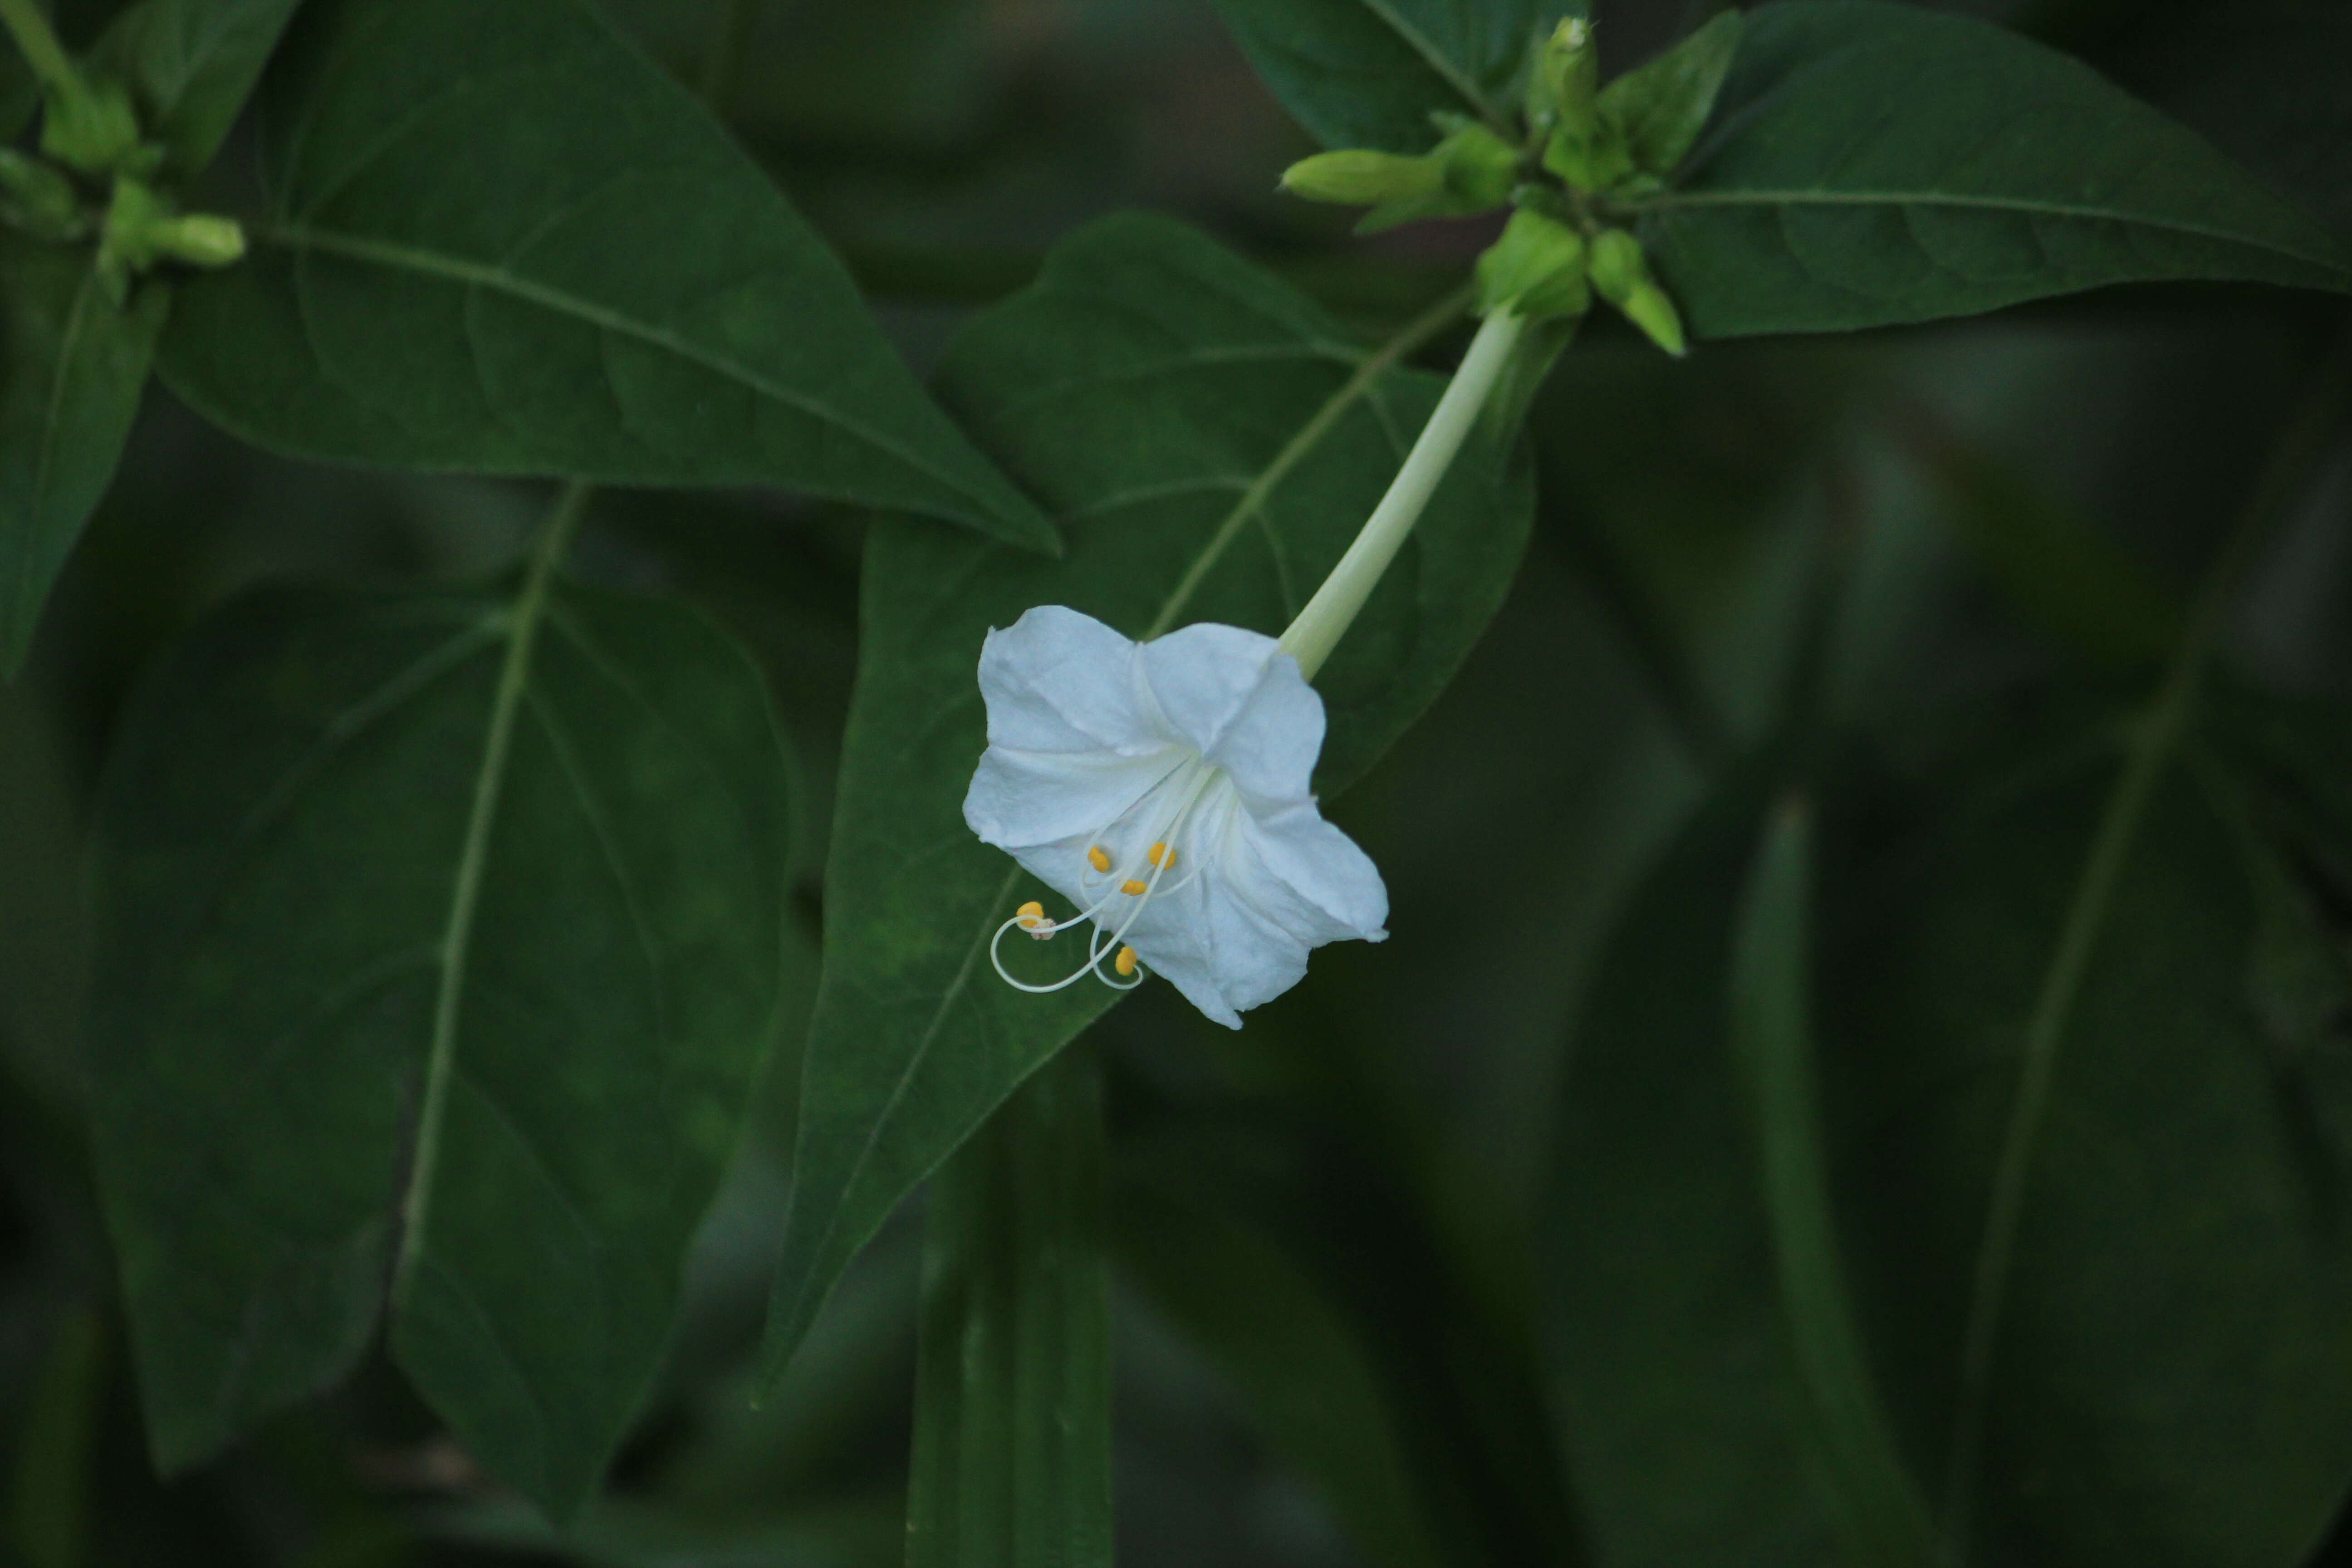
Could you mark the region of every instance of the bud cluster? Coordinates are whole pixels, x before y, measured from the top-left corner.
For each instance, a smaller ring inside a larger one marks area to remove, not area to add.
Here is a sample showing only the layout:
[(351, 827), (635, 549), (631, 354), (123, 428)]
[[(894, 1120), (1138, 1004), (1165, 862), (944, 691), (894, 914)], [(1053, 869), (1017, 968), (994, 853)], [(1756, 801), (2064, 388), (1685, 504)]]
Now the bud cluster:
[(131, 94), (119, 82), (90, 76), (71, 60), (36, 15), (16, 19), (17, 27), (31, 26), (32, 37), (16, 37), (43, 79), (45, 106), (37, 156), (0, 146), (0, 225), (52, 244), (98, 241), (92, 265), (99, 279), (117, 304), (126, 300), (134, 278), (166, 261), (211, 268), (229, 265), (245, 254), (242, 226), (226, 216), (180, 213), (172, 198), (154, 183), (166, 163), (163, 148), (146, 139)]
[(1659, 191), (1696, 144), (1738, 42), (1739, 16), (1725, 13), (1644, 67), (1601, 85), (1591, 24), (1580, 17), (1563, 21), (1532, 50), (1524, 98), (1524, 139), (1516, 146), (1494, 127), (1455, 117), (1438, 116), (1439, 143), (1423, 155), (1348, 149), (1307, 158), (1284, 174), (1283, 187), (1305, 198), (1369, 206), (1360, 234), (1425, 218), (1470, 216), (1514, 206), (1502, 235), (1477, 263), (1477, 292), (1481, 314), (1507, 311), (1532, 322), (1574, 322), (1598, 293), (1667, 353), (1685, 353), (1685, 332), (1675, 305), (1651, 270), (1639, 239), (1612, 221), (1626, 200)]

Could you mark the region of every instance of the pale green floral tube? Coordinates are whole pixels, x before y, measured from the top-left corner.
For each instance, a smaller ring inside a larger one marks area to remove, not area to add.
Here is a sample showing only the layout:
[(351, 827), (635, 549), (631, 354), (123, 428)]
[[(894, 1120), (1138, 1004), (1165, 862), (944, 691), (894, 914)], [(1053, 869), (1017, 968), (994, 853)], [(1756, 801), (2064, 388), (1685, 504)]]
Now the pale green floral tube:
[(1507, 367), (1525, 323), (1515, 311), (1505, 308), (1488, 315), (1392, 483), (1341, 559), (1279, 639), (1279, 648), (1296, 658), (1303, 674), (1311, 680), (1363, 605), (1439, 486)]

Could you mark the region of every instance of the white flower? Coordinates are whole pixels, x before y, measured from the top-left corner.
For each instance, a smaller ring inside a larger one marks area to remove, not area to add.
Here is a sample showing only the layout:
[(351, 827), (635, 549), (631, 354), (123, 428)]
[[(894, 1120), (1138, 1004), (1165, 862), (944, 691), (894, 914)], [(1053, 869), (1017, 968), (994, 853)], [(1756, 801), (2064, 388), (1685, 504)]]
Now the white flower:
[[(1138, 963), (1164, 976), (1210, 1018), (1238, 1029), (1239, 1013), (1280, 994), (1304, 976), (1309, 949), (1339, 939), (1384, 940), (1387, 892), (1370, 858), (1319, 814), (1308, 783), (1326, 732), (1322, 700), (1276, 639), (1232, 626), (1202, 623), (1139, 645), (1087, 615), (1045, 605), (985, 638), (978, 674), (988, 713), (988, 743), (964, 803), (970, 827), (1078, 907), (1059, 921), (1027, 903), (998, 930), (991, 954), (1002, 977), (1024, 990), (1056, 990), (1090, 973), (1122, 989), (1140, 982)], [(1040, 939), (1092, 921), (1088, 962), (1055, 984), (1026, 984), (1007, 972), (997, 947), (1015, 929)]]

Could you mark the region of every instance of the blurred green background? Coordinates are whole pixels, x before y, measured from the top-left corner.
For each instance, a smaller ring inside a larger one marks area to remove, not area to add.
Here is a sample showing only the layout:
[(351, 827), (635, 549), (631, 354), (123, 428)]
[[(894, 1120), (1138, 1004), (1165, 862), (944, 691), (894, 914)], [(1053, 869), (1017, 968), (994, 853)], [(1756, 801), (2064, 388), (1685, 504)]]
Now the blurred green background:
[[(1543, 486), (1535, 542), (1508, 605), (1453, 690), (1336, 817), (1374, 854), (1391, 888), (1391, 942), (1321, 952), (1307, 982), (1228, 1036), (1152, 986), (1095, 1031), (1109, 1069), (1127, 1269), (1118, 1300), (1120, 1560), (1131, 1564), (1533, 1563), (1588, 1558), (1575, 1468), (1579, 1413), (1555, 1394), (1537, 1264), (1559, 1099), (1595, 966), (1630, 889), (1732, 761), (1801, 692), (1854, 779), (1920, 776), (1957, 749), (2094, 709), (2141, 679), (2295, 401), (2301, 368), (2342, 321), (2327, 300), (2250, 289), (2119, 290), (1961, 324), (1843, 340), (1704, 345), (1680, 363), (1597, 320), (1539, 402), (1530, 426)], [(746, 1397), (789, 1163), (789, 1084), (771, 1082), (763, 1116), (701, 1241), (670, 1366), (590, 1526), (560, 1544), (480, 1475), (382, 1364), (215, 1467), (163, 1483), (149, 1468), (78, 1125), (89, 806), (126, 692), (163, 646), (233, 589), (281, 574), (371, 583), (480, 575), (509, 563), (543, 500), (534, 486), (324, 469), (258, 455), (200, 422), (154, 387), (121, 472), (58, 590), (25, 676), (0, 693), (0, 1551), (25, 1563), (891, 1563), (900, 1559), (919, 1226), (905, 1215), (856, 1267), (782, 1393), (754, 1410)], [(1274, 175), (1311, 146), (1255, 80), (1203, 0), (604, 0), (655, 56), (699, 89), (845, 257), (907, 355), (928, 365), (967, 311), (1021, 286), (1053, 239), (1093, 215), (1139, 205), (1184, 216), (1376, 332), (1452, 286), (1486, 231), (1442, 224), (1355, 242), (1342, 215), (1278, 198)], [(2084, 56), (2352, 233), (2352, 8), (2276, 0), (1991, 0), (1969, 8)], [(615, 584), (669, 584), (723, 616), (762, 658), (821, 824), (856, 654), (857, 518), (782, 495), (604, 493), (593, 504), (577, 568)], [(2352, 479), (2339, 458), (2263, 559), (2225, 640), (2232, 668), (2277, 690), (2352, 699)], [(1637, 63), (1709, 9), (1676, 0), (1599, 5), (1608, 69)], [(824, 892), (814, 852), (793, 891), (808, 986)], [(59, 30), (86, 41), (110, 7), (64, 0)]]

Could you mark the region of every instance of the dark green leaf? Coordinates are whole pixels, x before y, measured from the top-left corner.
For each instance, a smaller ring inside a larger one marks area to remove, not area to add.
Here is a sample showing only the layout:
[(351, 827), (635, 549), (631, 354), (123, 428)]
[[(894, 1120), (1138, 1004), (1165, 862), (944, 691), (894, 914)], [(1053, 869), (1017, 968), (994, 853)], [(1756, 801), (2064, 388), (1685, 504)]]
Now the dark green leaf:
[(1366, 1559), (1381, 1568), (1433, 1568), (1443, 1561), (1405, 1460), (1394, 1411), (1356, 1328), (1306, 1273), (1270, 1239), (1202, 1206), (1138, 1185), (1121, 1187), (1112, 1221), (1121, 1264), (1234, 1384), (1273, 1448), (1318, 1489)]
[(1053, 548), (1049, 526), (940, 414), (887, 345), (833, 254), (695, 102), (575, 0), (323, 0), (306, 12), (265, 83), (271, 211), (245, 265), (192, 281), (163, 343), (162, 370), (174, 389), (207, 416), (256, 442), (303, 456), (419, 468), (564, 475), (640, 484), (768, 484), (950, 518), (1034, 548)]
[[(1733, 1020), (1748, 1048), (1777, 1047), (1786, 1089), (1791, 1040), (1760, 1040), (1765, 930), (1770, 901), (1801, 896), (1802, 863), (1755, 879), (1742, 932), (1739, 892), (1757, 839), (1754, 794), (1734, 790), (1696, 823), (1630, 906), (1600, 963), (1566, 1087), (1544, 1257), (1549, 1337), (1575, 1481), (1601, 1561), (1624, 1566), (1811, 1564), (1839, 1561), (1851, 1536), (1809, 1366), (1785, 1288), (1808, 1253), (1790, 1239), (1829, 1240), (1800, 1163), (1802, 1130), (1780, 1113), (1777, 1127), (1759, 1127), (1760, 1079), (1735, 1071)], [(1765, 1178), (1775, 1144), (1785, 1188), (1775, 1194)], [(1794, 977), (1779, 953), (1783, 1025)], [(1730, 989), (1736, 952), (1745, 970), (1738, 1016)], [(1822, 1285), (1817, 1246), (1805, 1280)]]
[(1787, 0), (1751, 16), (1709, 140), (1681, 188), (1639, 204), (1661, 270), (1699, 335), (1847, 330), (1988, 310), (2020, 300), (2128, 281), (2203, 279), (2250, 280), (2336, 289), (2352, 287), (2345, 258), (2325, 230), (2186, 130), (2126, 95), (2075, 61), (1985, 24), (1917, 8), (1855, 0)]
[(1998, 587), (2026, 617), (2066, 646), (2108, 667), (2125, 668), (2152, 663), (2179, 645), (2183, 610), (2137, 560), (2092, 521), (2029, 483), (1992, 457), (1936, 428), (1921, 427), (1916, 443), (1942, 505), (1963, 542)]
[(78, 1568), (84, 1561), (94, 1491), (91, 1464), (109, 1369), (105, 1329), (96, 1315), (85, 1308), (63, 1313), (25, 1409), (23, 1427), (14, 1435), (14, 1475), (8, 1495), (6, 1537), (26, 1568)]
[(1622, 131), (1636, 168), (1661, 176), (1671, 174), (1695, 143), (1708, 119), (1736, 55), (1741, 35), (1742, 16), (1737, 9), (1725, 11), (1654, 58), (1610, 82), (1599, 96), (1599, 110)]
[(15, 142), (31, 121), (39, 100), (38, 85), (22, 54), (10, 43), (0, 50), (0, 143)]
[(98, 279), (88, 249), (39, 243), (0, 231), (0, 676), (13, 676), (24, 658), (49, 589), (112, 475), (137, 412), (154, 345), (168, 309), (168, 292), (158, 284), (142, 287), (124, 308), (114, 304)]
[(1517, 85), (1528, 60), (1531, 43), (1563, 16), (1586, 13), (1582, 0), (1216, 0), (1218, 9), (1262, 78), (1288, 110), (1326, 145), (1421, 153), (1438, 141), (1433, 111), (1474, 115), (1516, 140)]
[(209, 163), (236, 120), (300, 0), (143, 0), (118, 16), (91, 54), (94, 69), (130, 85), (139, 103), (145, 135), (164, 148), (170, 168), (196, 171)]
[[(2312, 1073), (2269, 1041), (2249, 994), (2250, 968), (2264, 938), (2263, 892), (2217, 795), (2178, 773), (2157, 785), (2097, 923), (2056, 1058), (2046, 1117), (2033, 1142), (1999, 1334), (1992, 1346), (1978, 1487), (1965, 1500), (1975, 1561), (1990, 1562), (2291, 1564), (2304, 1560), (2340, 1501), (2352, 1464), (2352, 1252), (2346, 1235), (2346, 1152), (2321, 1135), (2352, 1110), (2352, 1078)], [(1888, 846), (1832, 905), (1824, 1021), (1856, 1289), (1873, 1307), (1892, 1404), (1927, 1476), (1948, 1472), (1964, 1321), (1975, 1289), (1990, 1176), (2019, 1081), (2019, 1054), (2112, 788), (2103, 767), (1998, 794)]]
[(912, 1470), (908, 1488), (907, 1559), (909, 1568), (1105, 1568), (1112, 1562), (1110, 1315), (1101, 1093), (1092, 1057), (1075, 1050), (1033, 1077), (940, 1171), (929, 1186)]
[(473, 1454), (557, 1518), (578, 1510), (635, 1410), (662, 1352), (687, 1243), (730, 1153), (776, 1004), (787, 827), (782, 763), (759, 675), (735, 647), (688, 610), (547, 582), (537, 571), (518, 595), (260, 593), (212, 619), (136, 704), (104, 791), (103, 922), (93, 1030), (95, 1148), (138, 1352), (153, 1452), (167, 1468), (195, 1461), (349, 1369), (374, 1332), (390, 1279), (393, 1354)]
[(1813, 845), (1811, 820), (1802, 805), (1790, 802), (1772, 811), (1738, 916), (1729, 973), (1729, 1047), (1746, 1079), (1761, 1164), (1761, 1191), (1770, 1229), (1780, 1306), (1809, 1402), (1804, 1415), (1817, 1447), (1816, 1475), (1853, 1561), (1877, 1564), (1937, 1564), (1942, 1553), (1918, 1489), (1904, 1468), (1881, 1407), (1849, 1295), (1836, 1230), (1816, 1072), (1809, 992), (1812, 917)]
[[(975, 320), (949, 357), (940, 384), (993, 453), (1054, 506), (1071, 543), (1058, 563), (908, 523), (878, 526), (867, 542), (861, 672), (849, 725), (828, 879), (828, 964), (809, 1047), (793, 1198), (770, 1329), (771, 1370), (788, 1355), (841, 1268), (891, 1209), (1030, 1073), (1108, 1005), (1112, 994), (1091, 984), (1043, 998), (1013, 992), (989, 973), (987, 938), (1026, 893), (1010, 859), (971, 838), (960, 807), (985, 738), (975, 667), (982, 635), (1039, 603), (1068, 604), (1134, 636), (1197, 619), (1279, 632), (1352, 539), (1436, 401), (1438, 379), (1393, 369), (1407, 335), (1369, 359), (1297, 295), (1181, 225), (1129, 216), (1101, 222), (1060, 247), (1036, 287)], [(1357, 777), (1435, 696), (1499, 604), (1527, 536), (1531, 498), (1525, 472), (1476, 447), (1464, 455), (1415, 534), (1318, 679), (1330, 723), (1318, 784), (1328, 798)]]

